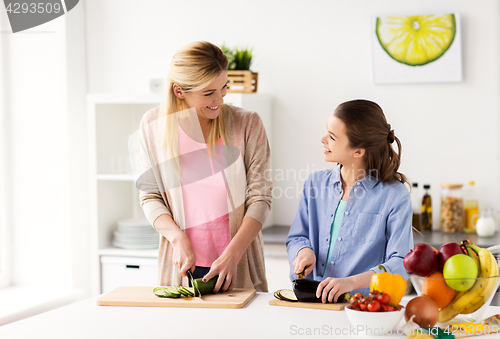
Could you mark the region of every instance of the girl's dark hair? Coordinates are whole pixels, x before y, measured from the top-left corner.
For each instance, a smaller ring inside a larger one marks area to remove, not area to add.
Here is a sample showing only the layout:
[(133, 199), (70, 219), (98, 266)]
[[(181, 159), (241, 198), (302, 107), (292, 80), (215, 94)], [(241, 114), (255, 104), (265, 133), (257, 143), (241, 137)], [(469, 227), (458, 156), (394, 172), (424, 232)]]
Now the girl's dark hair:
[[(409, 182), (404, 174), (398, 172), (401, 160), (401, 153), (402, 147), (399, 139), (395, 136), (393, 131), (388, 123), (381, 107), (377, 104), (371, 101), (365, 100), (353, 100), (342, 103), (338, 106), (334, 114), (339, 119), (346, 125), (347, 131), (346, 133), (351, 147), (365, 149), (365, 153), (364, 158), (368, 174), (377, 177), (377, 179), (383, 182), (391, 182), (398, 181), (409, 186)], [(392, 143), (395, 141), (398, 147), (398, 154), (393, 150)]]

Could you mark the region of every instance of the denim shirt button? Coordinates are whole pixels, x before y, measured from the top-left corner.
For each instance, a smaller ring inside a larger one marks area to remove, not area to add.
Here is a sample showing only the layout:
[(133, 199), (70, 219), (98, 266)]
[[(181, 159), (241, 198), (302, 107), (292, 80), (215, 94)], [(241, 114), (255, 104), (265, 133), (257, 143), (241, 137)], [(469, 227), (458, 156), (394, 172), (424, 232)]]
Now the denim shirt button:
[(341, 241), (343, 239), (340, 237), (338, 237), (338, 241)]
[(330, 264), (333, 265), (334, 265), (334, 261), (331, 261)]
[(346, 210), (345, 215), (349, 215), (349, 212), (347, 211)]

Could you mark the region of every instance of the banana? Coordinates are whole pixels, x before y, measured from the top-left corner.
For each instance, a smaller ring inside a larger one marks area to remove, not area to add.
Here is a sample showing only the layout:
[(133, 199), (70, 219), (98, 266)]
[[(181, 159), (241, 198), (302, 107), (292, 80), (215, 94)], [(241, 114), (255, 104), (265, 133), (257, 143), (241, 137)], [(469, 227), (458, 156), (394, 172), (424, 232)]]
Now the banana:
[(467, 293), (465, 292), (457, 292), (457, 293), (453, 300), (446, 306), (440, 310), (439, 315), (438, 322), (441, 323), (447, 322), (457, 316), (461, 312), (453, 308), (453, 303), (460, 299), (461, 298)]
[(480, 268), (480, 265), (478, 257), (476, 253), (473, 249), (469, 247), (465, 247), (467, 254), (470, 257), (474, 260), (478, 268)]
[(476, 311), (482, 306), (483, 306), (485, 301), (484, 298), (481, 298), (477, 303), (472, 305), (472, 306), (466, 308), (459, 313), (462, 314), (468, 314), (472, 313)]
[[(496, 287), (497, 278), (493, 278), (489, 279), (478, 279), (471, 289), (468, 290), (462, 297), (452, 304), (453, 308), (460, 313), (474, 309), (474, 306), (480, 305), (482, 300), (484, 304), (485, 297), (489, 297), (486, 292), (490, 293), (492, 288)], [(478, 256), (480, 267), (480, 271), (478, 277), (491, 277), (497, 275), (498, 267), (495, 269), (497, 265), (496, 261), (490, 251), (484, 248), (480, 248), (468, 240), (463, 240), (466, 247), (471, 249), (478, 254)]]
[(475, 304), (467, 307), (460, 314), (469, 314), (474, 312), (478, 310), (495, 292), (498, 285), (498, 276), (499, 270), (496, 258), (492, 255), (491, 263), (490, 268), (490, 277), (488, 280), (488, 284), (483, 292), (484, 296), (482, 299)]

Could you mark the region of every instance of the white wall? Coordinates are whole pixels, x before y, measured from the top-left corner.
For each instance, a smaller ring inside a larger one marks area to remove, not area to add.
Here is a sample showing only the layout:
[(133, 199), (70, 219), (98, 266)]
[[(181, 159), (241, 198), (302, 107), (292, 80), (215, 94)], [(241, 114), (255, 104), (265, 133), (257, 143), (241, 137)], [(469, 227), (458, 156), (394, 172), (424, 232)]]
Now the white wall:
[(86, 140), (85, 97), (86, 93), (83, 6), (78, 6), (67, 15), (33, 29), (23, 32), (2, 34), (6, 47), (5, 59), (8, 71), (4, 74), (4, 108), (7, 114), (6, 122), (9, 133), (6, 140), (9, 153), (9, 196), (10, 220), (12, 224), (12, 285), (36, 284), (42, 286), (89, 289), (88, 273), (89, 231), (86, 207), (88, 199), (86, 176), (88, 172), (86, 164)]
[[(413, 181), (431, 184), (434, 201), (434, 225), (438, 225), (440, 183), (449, 182), (465, 183), (474, 179), (480, 192), (481, 203), (500, 209), (500, 121), (499, 117), (500, 71), (500, 3), (495, 0), (474, 1), (470, 0), (414, 1), (387, 0), (327, 1), (224, 1), (86, 0), (86, 21), (89, 93), (148, 93), (148, 79), (165, 77), (172, 54), (180, 47), (193, 40), (207, 40), (217, 44), (224, 42), (231, 46), (253, 46), (255, 54), (253, 70), (259, 72), (259, 91), (273, 94), (274, 134), (273, 166), (278, 171), (288, 171), (289, 177), (275, 182), (281, 195), (287, 187), (289, 198), (283, 197), (274, 200), (275, 224), (288, 224), (292, 221), (306, 172), (331, 167), (324, 162), (320, 141), (328, 118), (340, 102), (355, 98), (366, 98), (378, 102), (384, 109), (389, 121), (403, 144), (403, 163), (401, 169)], [(371, 16), (394, 14), (429, 14), (435, 12), (459, 12), (462, 23), (464, 80), (459, 83), (431, 84), (375, 85), (372, 80), (370, 21)], [(290, 171), (297, 173), (302, 170), (302, 177), (295, 179)]]

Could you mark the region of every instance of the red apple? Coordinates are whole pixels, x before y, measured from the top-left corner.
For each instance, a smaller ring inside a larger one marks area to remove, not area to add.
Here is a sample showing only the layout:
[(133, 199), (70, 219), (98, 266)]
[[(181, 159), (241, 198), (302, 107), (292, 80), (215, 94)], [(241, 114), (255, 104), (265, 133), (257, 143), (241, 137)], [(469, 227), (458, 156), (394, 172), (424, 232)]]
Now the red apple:
[(450, 242), (440, 247), (437, 257), (438, 268), (442, 273), (445, 262), (451, 257), (457, 254), (464, 254), (464, 252), (459, 244), (454, 242)]
[(404, 266), (408, 273), (417, 275), (422, 276), (427, 276), (434, 272), (437, 268), (437, 254), (434, 248), (428, 244), (422, 243), (418, 243), (404, 258)]

